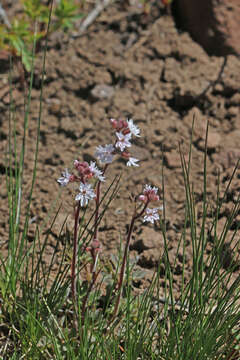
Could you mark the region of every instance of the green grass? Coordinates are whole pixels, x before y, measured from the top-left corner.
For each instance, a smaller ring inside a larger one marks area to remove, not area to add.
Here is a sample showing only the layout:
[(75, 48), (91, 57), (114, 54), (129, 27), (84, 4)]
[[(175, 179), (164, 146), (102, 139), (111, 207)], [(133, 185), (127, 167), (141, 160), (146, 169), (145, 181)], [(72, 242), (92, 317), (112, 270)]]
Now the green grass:
[[(204, 156), (204, 174), (201, 225), (197, 224), (197, 220), (194, 187), (190, 180), (191, 166), (191, 144), (188, 164), (179, 150), (185, 187), (185, 217), (178, 244), (176, 258), (180, 249), (183, 256), (181, 294), (176, 300), (173, 289), (174, 270), (176, 261), (170, 263), (168, 249), (168, 233), (166, 229), (164, 191), (164, 172), (162, 185), (164, 209), (158, 228), (164, 239), (164, 255), (159, 260), (160, 264), (154, 275), (150, 287), (138, 296), (133, 291), (133, 282), (136, 278), (134, 261), (128, 257), (120, 303), (116, 316), (114, 310), (118, 295), (117, 284), (123, 257), (122, 249), (108, 262), (102, 254), (97, 267), (103, 277), (92, 289), (87, 281), (78, 281), (77, 286), (77, 300), (73, 301), (70, 290), (71, 282), (69, 277), (70, 267), (69, 253), (71, 254), (73, 236), (63, 223), (56, 242), (55, 250), (48, 266), (42, 261), (51, 231), (58, 214), (53, 217), (51, 226), (45, 235), (37, 227), (32, 244), (28, 244), (27, 237), (30, 215), (30, 207), (37, 173), (38, 151), (42, 106), (42, 91), (39, 100), (40, 106), (36, 139), (35, 161), (33, 166), (32, 185), (28, 194), (24, 194), (29, 200), (25, 211), (22, 206), (25, 154), (34, 65), (34, 55), (33, 60), (25, 113), (23, 138), (19, 139), (16, 132), (15, 113), (12, 102), (9, 110), (9, 141), (6, 153), (6, 191), (8, 195), (9, 215), (9, 225), (8, 254), (7, 258), (1, 258), (0, 267), (0, 329), (1, 333), (0, 346), (0, 359), (104, 359), (203, 360), (238, 359), (240, 355), (239, 349), (240, 335), (239, 329), (240, 319), (239, 299), (240, 277), (230, 283), (236, 267), (234, 260), (223, 269), (223, 250), (231, 227), (239, 212), (239, 197), (235, 202), (220, 237), (217, 231), (219, 215), (225, 199), (231, 187), (238, 163), (227, 185), (224, 196), (220, 198), (220, 190), (216, 188), (215, 206), (212, 210), (211, 226), (206, 226), (210, 207), (207, 195), (207, 149)], [(78, 262), (78, 271), (81, 272), (83, 266), (91, 261), (89, 255), (81, 250), (91, 239), (93, 220), (82, 221), (79, 233), (80, 248)], [(106, 192), (100, 218), (108, 211), (108, 205), (114, 197), (118, 189), (120, 179), (115, 179)], [(190, 280), (185, 284), (186, 258), (186, 238), (190, 235), (193, 255)], [(160, 297), (160, 268), (164, 266), (165, 298)], [(58, 257), (58, 269), (53, 280), (52, 275), (55, 257)], [(233, 244), (239, 236), (237, 228), (229, 242)], [(210, 237), (214, 248), (209, 254), (206, 249)], [(42, 74), (44, 79), (46, 52), (43, 57)], [(123, 249), (126, 239), (122, 237), (121, 244)], [(12, 89), (10, 73), (10, 88)]]

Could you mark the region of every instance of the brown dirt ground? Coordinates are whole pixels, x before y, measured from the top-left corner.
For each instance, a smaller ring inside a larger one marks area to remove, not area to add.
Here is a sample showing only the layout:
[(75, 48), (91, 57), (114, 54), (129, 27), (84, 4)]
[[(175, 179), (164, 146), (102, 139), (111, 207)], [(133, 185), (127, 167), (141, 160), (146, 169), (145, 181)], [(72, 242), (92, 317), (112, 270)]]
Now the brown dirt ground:
[[(162, 161), (164, 165), (165, 199), (169, 258), (174, 261), (184, 222), (184, 209), (185, 195), (183, 178), (178, 148), (180, 143), (184, 154), (188, 154), (193, 117), (196, 116), (193, 138), (191, 180), (194, 184), (199, 227), (201, 223), (201, 200), (203, 196), (203, 163), (206, 125), (209, 121), (209, 129), (207, 165), (208, 169), (207, 194), (210, 204), (215, 204), (218, 169), (220, 173), (220, 194), (222, 194), (240, 155), (240, 121), (239, 117), (240, 87), (240, 59), (230, 55), (220, 82), (203, 97), (194, 101), (210, 82), (217, 78), (224, 58), (209, 57), (199, 45), (193, 41), (186, 32), (178, 32), (173, 19), (159, 6), (153, 5), (147, 17), (135, 6), (124, 6), (118, 1), (114, 6), (108, 7), (82, 37), (59, 33), (53, 36), (48, 44), (37, 179), (31, 209), (31, 217), (36, 219), (29, 229), (29, 242), (37, 224), (44, 232), (50, 224), (48, 216), (56, 199), (63, 204), (53, 229), (46, 251), (46, 262), (52, 253), (63, 221), (68, 213), (68, 228), (73, 229), (72, 198), (68, 189), (60, 189), (56, 181), (64, 167), (71, 168), (73, 159), (92, 160), (96, 145), (112, 143), (112, 134), (109, 118), (132, 117), (141, 129), (143, 136), (134, 143), (134, 151), (141, 160), (140, 168), (126, 168), (122, 161), (115, 161), (109, 172), (109, 181), (122, 171), (121, 188), (119, 194), (110, 207), (101, 225), (100, 238), (103, 244), (103, 256), (115, 252), (119, 245), (120, 237), (124, 238), (131, 214), (129, 195), (139, 193), (146, 182), (162, 189)], [(148, 284), (163, 252), (163, 237), (158, 227), (139, 224), (135, 227), (131, 247), (131, 254), (138, 256), (138, 267), (144, 268), (146, 275), (137, 285), (141, 288)], [(37, 59), (33, 89), (27, 145), (24, 188), (28, 190), (31, 183), (39, 105), (41, 66), (41, 51)], [(8, 72), (1, 65), (0, 100), (0, 150), (3, 155), (7, 145), (9, 92)], [(0, 233), (3, 253), (7, 248), (8, 209), (4, 178), (4, 155), (0, 160), (1, 180)], [(23, 132), (24, 102), (18, 71), (14, 70), (13, 78), (14, 88), (13, 94), (16, 110), (17, 129), (20, 138)], [(220, 233), (239, 192), (239, 170), (234, 179), (229, 195), (224, 203), (220, 216), (218, 231)], [(180, 250), (174, 274), (174, 289), (177, 293), (181, 285), (182, 250)], [(190, 276), (192, 260), (191, 243), (187, 240), (186, 255), (186, 278)], [(211, 225), (213, 209), (209, 209), (207, 227)], [(230, 236), (240, 221), (238, 216), (230, 232)], [(211, 252), (213, 244), (209, 241), (208, 247)], [(102, 89), (106, 89), (106, 96), (102, 96)]]

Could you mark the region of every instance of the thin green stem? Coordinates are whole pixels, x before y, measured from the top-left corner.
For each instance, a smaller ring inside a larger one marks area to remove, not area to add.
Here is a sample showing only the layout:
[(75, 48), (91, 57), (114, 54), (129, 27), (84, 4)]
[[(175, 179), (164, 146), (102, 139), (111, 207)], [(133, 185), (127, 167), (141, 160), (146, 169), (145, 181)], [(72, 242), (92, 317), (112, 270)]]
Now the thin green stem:
[(122, 294), (123, 282), (126, 265), (127, 258), (129, 249), (130, 242), (135, 221), (142, 216), (147, 207), (149, 203), (149, 201), (147, 201), (144, 206), (142, 210), (138, 213), (136, 215), (135, 211), (134, 214), (132, 218), (127, 236), (127, 239), (124, 251), (124, 254), (122, 263), (120, 271), (118, 286), (118, 295), (113, 314), (113, 318), (117, 315), (119, 306), (120, 300)]
[(73, 302), (77, 301), (76, 300), (76, 269), (78, 253), (78, 227), (80, 210), (81, 206), (79, 200), (75, 214), (74, 230), (73, 247), (73, 254), (71, 268), (71, 290)]
[[(93, 240), (97, 240), (98, 235), (99, 217), (99, 213), (100, 199), (101, 181), (99, 180), (97, 184), (96, 193), (96, 207), (95, 214), (94, 231), (94, 235)], [(109, 164), (106, 164), (103, 170), (103, 175), (104, 175), (107, 169), (108, 165)]]
[[(86, 294), (83, 300), (81, 313), (82, 325), (83, 327), (85, 320), (85, 313), (87, 301), (89, 296), (98, 276), (99, 272), (96, 272), (97, 262), (98, 262), (99, 252), (100, 248), (96, 249), (97, 248), (92, 248), (91, 250), (91, 254), (93, 259), (92, 270), (91, 269), (92, 275), (91, 281), (90, 283)], [(95, 212), (94, 231), (94, 235), (93, 240), (94, 242), (98, 241), (98, 227), (100, 223), (99, 218), (100, 197), (101, 183), (100, 179), (97, 184), (96, 193), (96, 208)], [(103, 176), (105, 173), (107, 169), (108, 165), (108, 164), (106, 164), (103, 170)]]

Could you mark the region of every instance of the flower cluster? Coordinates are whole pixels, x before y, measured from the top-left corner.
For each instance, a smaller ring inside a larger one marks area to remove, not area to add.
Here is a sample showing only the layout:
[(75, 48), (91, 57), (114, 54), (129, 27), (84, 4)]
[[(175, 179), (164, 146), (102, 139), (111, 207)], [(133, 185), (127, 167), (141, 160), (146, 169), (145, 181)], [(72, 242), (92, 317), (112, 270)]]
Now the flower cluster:
[(87, 206), (88, 201), (96, 197), (94, 190), (91, 184), (88, 183), (89, 180), (94, 177), (100, 181), (104, 181), (105, 179), (101, 170), (97, 167), (95, 162), (91, 161), (89, 165), (88, 162), (81, 162), (75, 159), (74, 166), (77, 172), (77, 175), (69, 173), (68, 168), (63, 172), (61, 177), (57, 180), (61, 186), (65, 186), (71, 182), (80, 182), (79, 189), (79, 193), (76, 195), (75, 200), (80, 202), (81, 207)]
[[(112, 162), (115, 155), (119, 155), (123, 158), (127, 160), (126, 166), (139, 166), (138, 162), (139, 160), (131, 156), (129, 149), (131, 145), (132, 136), (140, 137), (140, 129), (134, 124), (132, 119), (126, 120), (109, 119), (115, 131), (116, 140), (113, 144), (101, 145), (96, 148), (95, 156), (101, 164), (104, 164), (103, 170), (99, 169), (94, 161), (89, 162), (76, 160), (74, 162), (74, 170), (71, 174), (66, 168), (62, 175), (57, 181), (63, 188), (70, 183), (78, 182), (78, 192), (74, 199), (78, 202), (74, 212), (73, 248), (71, 266), (71, 291), (73, 302), (77, 304), (77, 280), (78, 276), (77, 271), (78, 263), (79, 221), (81, 213), (79, 208), (87, 206), (90, 200), (95, 199), (95, 206), (93, 230), (90, 245), (85, 247), (85, 250), (89, 251), (92, 258), (90, 267), (91, 277), (86, 293), (82, 301), (81, 317), (82, 321), (80, 325), (84, 326), (84, 318), (89, 297), (94, 287), (101, 269), (98, 271), (98, 260), (101, 249), (101, 244), (98, 238), (99, 226), (101, 219), (99, 210), (101, 205), (101, 182), (105, 181), (105, 175), (108, 167)], [(143, 222), (149, 222), (153, 224), (159, 219), (159, 213), (160, 207), (151, 208), (147, 206), (153, 202), (159, 201), (158, 188), (150, 185), (145, 185), (141, 195), (135, 198), (135, 204), (130, 225), (128, 228), (124, 253), (120, 270), (118, 283), (117, 287), (118, 293), (113, 312), (113, 317), (117, 316), (122, 290), (124, 277), (131, 239), (135, 221), (143, 217)], [(95, 178), (97, 183), (94, 189), (90, 181)]]
[(159, 196), (157, 195), (158, 189), (156, 187), (152, 187), (149, 185), (145, 185), (143, 192), (143, 194), (139, 196), (139, 200), (144, 202), (145, 203), (153, 201), (159, 201)]
[(143, 222), (149, 222), (153, 223), (157, 220), (159, 220), (159, 216), (158, 211), (163, 209), (161, 208), (163, 207), (149, 208), (146, 206), (151, 202), (155, 201), (159, 201), (159, 196), (157, 195), (158, 189), (157, 187), (152, 187), (149, 185), (145, 185), (143, 192), (144, 193), (139, 196), (139, 200), (143, 202), (145, 205), (145, 209), (144, 213), (145, 213), (143, 220)]
[[(89, 182), (92, 178), (96, 178), (100, 182), (105, 181), (104, 173), (108, 164), (112, 163), (114, 156), (118, 154), (127, 160), (127, 166), (139, 166), (138, 162), (139, 160), (131, 156), (128, 149), (131, 147), (132, 136), (140, 137), (140, 129), (134, 124), (132, 119), (126, 120), (109, 119), (115, 131), (116, 139), (114, 144), (110, 144), (103, 146), (99, 145), (96, 149), (95, 155), (99, 162), (105, 165), (104, 171), (100, 170), (97, 166), (95, 162), (91, 161), (90, 164), (86, 161), (81, 162), (77, 160), (74, 161), (74, 167), (77, 174), (71, 173), (66, 168), (62, 175), (57, 181), (61, 186), (65, 186), (69, 183), (75, 182), (79, 182), (79, 191), (74, 200), (79, 201), (81, 207), (86, 206), (90, 200), (96, 198), (97, 204), (99, 201), (99, 193), (96, 194), (92, 186)], [(144, 215), (143, 221), (153, 223), (160, 218), (158, 212), (161, 208), (160, 207), (154, 208), (149, 208), (148, 203), (159, 201), (158, 189), (149, 185), (145, 185), (143, 192), (139, 197), (138, 200), (144, 203), (144, 207), (140, 215)]]
[(112, 118), (110, 121), (115, 131), (116, 139), (115, 144), (110, 144), (103, 146), (98, 146), (95, 153), (96, 158), (103, 164), (109, 164), (113, 161), (114, 155), (119, 154), (127, 161), (126, 166), (139, 166), (138, 161), (140, 160), (131, 156), (130, 152), (129, 152), (128, 148), (130, 148), (132, 144), (131, 143), (132, 136), (140, 137), (140, 129), (134, 124), (132, 119), (126, 120), (121, 120), (123, 119), (117, 120)]
[[(116, 140), (114, 145), (110, 144), (103, 146), (99, 145), (96, 149), (95, 155), (101, 164), (109, 164), (113, 162), (114, 155), (119, 154), (124, 158), (127, 159), (127, 166), (138, 166), (138, 159), (131, 157), (129, 152), (127, 149), (131, 147), (131, 140), (132, 136), (140, 137), (140, 129), (134, 124), (132, 119), (128, 120), (120, 120), (110, 119), (111, 124), (116, 131)], [(96, 197), (94, 190), (91, 184), (88, 183), (91, 178), (94, 177), (100, 181), (104, 181), (103, 171), (98, 168), (95, 162), (91, 161), (90, 164), (87, 162), (81, 162), (75, 159), (74, 166), (77, 172), (77, 175), (69, 173), (68, 169), (63, 170), (62, 176), (57, 181), (61, 186), (65, 186), (69, 183), (74, 182), (79, 182), (79, 193), (76, 195), (75, 200), (80, 202), (81, 207), (87, 206), (88, 201)]]

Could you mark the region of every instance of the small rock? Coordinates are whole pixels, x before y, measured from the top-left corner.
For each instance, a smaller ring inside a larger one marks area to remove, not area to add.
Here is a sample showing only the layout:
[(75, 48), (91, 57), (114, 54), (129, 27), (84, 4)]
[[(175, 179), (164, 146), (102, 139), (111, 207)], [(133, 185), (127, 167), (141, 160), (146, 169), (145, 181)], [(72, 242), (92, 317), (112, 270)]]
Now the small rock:
[(91, 95), (96, 99), (99, 100), (111, 98), (114, 94), (114, 88), (111, 86), (104, 84), (98, 84), (100, 85), (96, 85), (91, 91)]
[(49, 112), (53, 114), (58, 114), (60, 112), (61, 108), (61, 101), (59, 99), (55, 98), (50, 98), (46, 100), (47, 104), (49, 104)]

